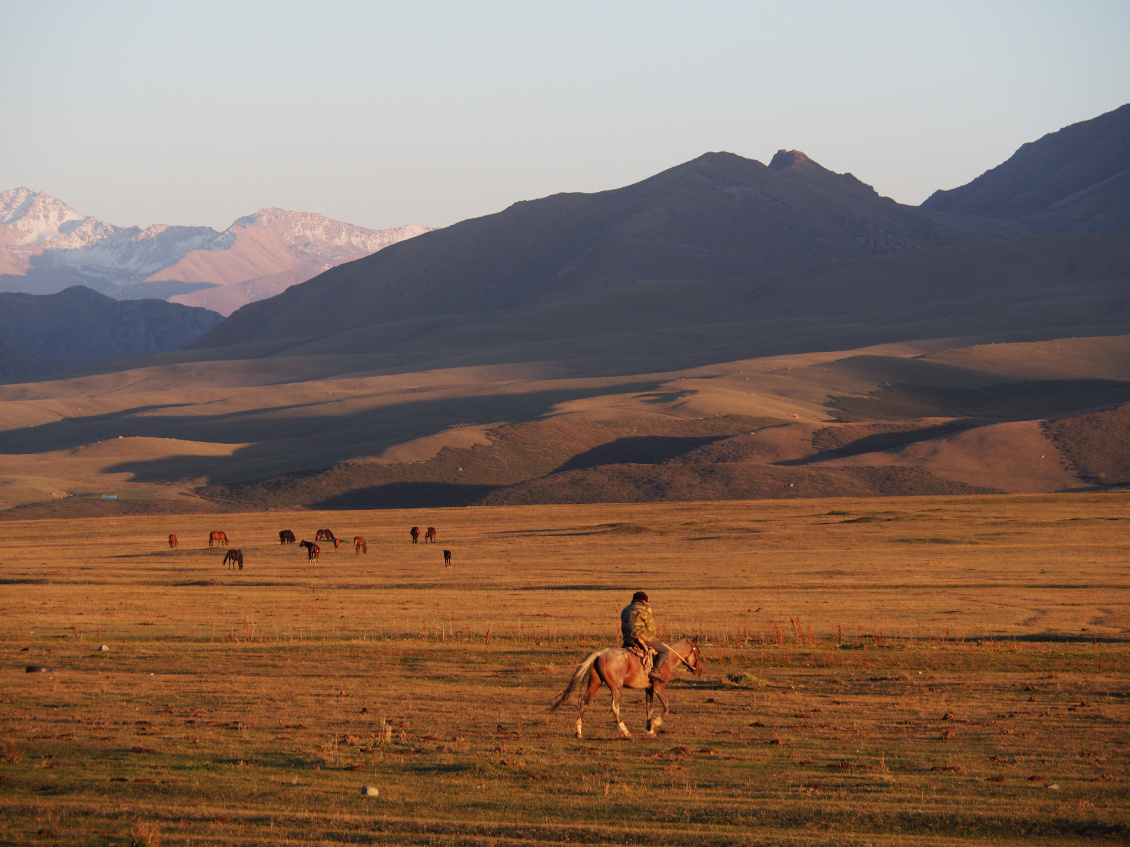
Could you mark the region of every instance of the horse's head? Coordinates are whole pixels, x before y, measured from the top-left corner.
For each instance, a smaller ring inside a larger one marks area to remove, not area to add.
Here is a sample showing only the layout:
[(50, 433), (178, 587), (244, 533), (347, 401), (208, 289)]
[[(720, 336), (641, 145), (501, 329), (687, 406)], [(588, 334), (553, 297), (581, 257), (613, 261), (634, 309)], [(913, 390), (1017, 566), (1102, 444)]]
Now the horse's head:
[(698, 635), (689, 640), (690, 648), (690, 652), (687, 661), (695, 676), (702, 676), (702, 657), (698, 645)]

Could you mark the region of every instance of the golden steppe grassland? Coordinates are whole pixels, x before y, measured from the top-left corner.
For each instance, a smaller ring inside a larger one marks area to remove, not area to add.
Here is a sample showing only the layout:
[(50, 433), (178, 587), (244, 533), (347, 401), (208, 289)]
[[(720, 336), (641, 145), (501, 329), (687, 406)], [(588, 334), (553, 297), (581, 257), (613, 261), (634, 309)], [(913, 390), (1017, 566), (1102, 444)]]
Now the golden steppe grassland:
[[(0, 570), (0, 841), (16, 844), (559, 844), (1123, 844), (1130, 818), (1130, 496), (1083, 494), (472, 508), (422, 511), (253, 513), (4, 522)], [(675, 711), (654, 740), (643, 733), (643, 692), (627, 692), (624, 709), (633, 738), (619, 739), (603, 689), (585, 717), (585, 739), (574, 738), (575, 704), (551, 714), (546, 709), (589, 650), (616, 643), (619, 611), (637, 588), (648, 591), (664, 638), (699, 634), (707, 661), (701, 678), (680, 673), (668, 692)], [(277, 538), (282, 528), (310, 541), (325, 526), (344, 539), (339, 553), (324, 541), (319, 564)], [(223, 529), (246, 559), (243, 570), (222, 568), (224, 549), (206, 546), (210, 530)], [(411, 525), (437, 527), (438, 544), (411, 544)], [(352, 536), (366, 536), (368, 554), (353, 553)]]

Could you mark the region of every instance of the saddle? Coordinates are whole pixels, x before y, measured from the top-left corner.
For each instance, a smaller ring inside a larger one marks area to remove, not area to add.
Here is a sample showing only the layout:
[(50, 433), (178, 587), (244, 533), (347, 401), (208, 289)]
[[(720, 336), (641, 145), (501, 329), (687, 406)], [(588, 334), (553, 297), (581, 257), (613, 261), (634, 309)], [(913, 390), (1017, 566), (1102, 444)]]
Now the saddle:
[(650, 674), (653, 667), (653, 658), (657, 652), (649, 647), (642, 646), (636, 643), (625, 645), (624, 648), (637, 657), (641, 663), (643, 670), (645, 674)]

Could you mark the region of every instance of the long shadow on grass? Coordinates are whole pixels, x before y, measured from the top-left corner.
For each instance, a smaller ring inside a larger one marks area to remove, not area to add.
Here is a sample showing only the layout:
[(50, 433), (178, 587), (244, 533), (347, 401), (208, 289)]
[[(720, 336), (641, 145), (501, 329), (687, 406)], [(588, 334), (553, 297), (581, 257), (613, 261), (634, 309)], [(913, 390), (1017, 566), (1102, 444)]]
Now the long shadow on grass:
[(373, 509), (457, 507), (474, 505), (501, 486), (428, 482), (396, 482), (351, 491), (322, 500), (314, 504), (314, 508), (326, 510), (358, 510)]
[(373, 455), (374, 447), (401, 443), (482, 417), (484, 404), (489, 402), (490, 420), (501, 422), (537, 419), (561, 403), (613, 394), (651, 392), (660, 385), (652, 379), (628, 382), (546, 389), (485, 397), (471, 394), (377, 405), (342, 415), (337, 398), (324, 403), (287, 404), (208, 415), (204, 404), (191, 404), (189, 413), (178, 415), (167, 412), (184, 404), (141, 406), (103, 415), (69, 418), (33, 427), (0, 433), (0, 453), (33, 454), (70, 448), (118, 437), (156, 437), (221, 444), (249, 444), (224, 457), (176, 456), (155, 460), (124, 462), (106, 469), (106, 473), (128, 473), (138, 482), (171, 482), (205, 475), (215, 482), (228, 469), (249, 462), (257, 462), (267, 454), (286, 462), (291, 455), (298, 466), (314, 444), (334, 453), (334, 461)]
[(698, 448), (732, 437), (727, 435), (693, 437), (655, 436), (624, 437), (598, 446), (574, 457), (559, 467), (556, 472), (586, 469), (615, 464), (658, 464), (682, 457)]

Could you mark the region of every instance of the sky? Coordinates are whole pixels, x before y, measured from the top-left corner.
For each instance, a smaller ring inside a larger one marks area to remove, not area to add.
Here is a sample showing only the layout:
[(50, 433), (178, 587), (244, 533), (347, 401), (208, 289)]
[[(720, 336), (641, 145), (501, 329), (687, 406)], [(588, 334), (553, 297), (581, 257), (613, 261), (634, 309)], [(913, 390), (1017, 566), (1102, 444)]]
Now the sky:
[(413, 2), (128, 2), (50, 3), (0, 0), (0, 190), (24, 186), (56, 196), (81, 212), (121, 226), (161, 223), (226, 228), (237, 218), (271, 206), (323, 215), (373, 229), (416, 223), (438, 227), (501, 210), (515, 202), (570, 191), (593, 192), (625, 186), (711, 151), (724, 150), (767, 163), (778, 148), (799, 149), (834, 172), (849, 172), (901, 203), (918, 204), (936, 189), (960, 186), (1007, 159), (1024, 142), (1130, 103), (1130, 3), (1125, 0), (996, 0), (793, 2)]

